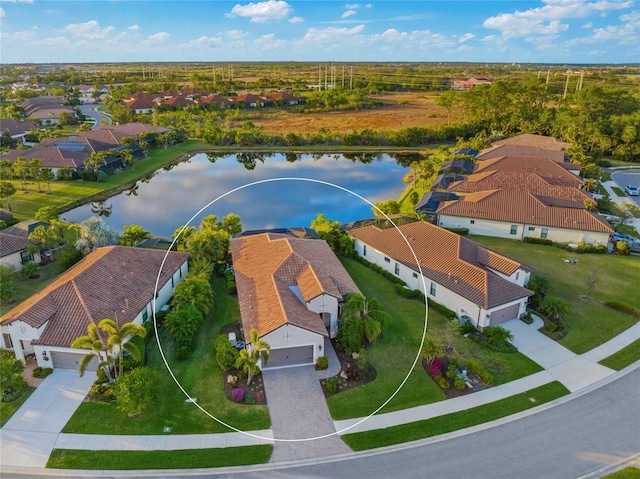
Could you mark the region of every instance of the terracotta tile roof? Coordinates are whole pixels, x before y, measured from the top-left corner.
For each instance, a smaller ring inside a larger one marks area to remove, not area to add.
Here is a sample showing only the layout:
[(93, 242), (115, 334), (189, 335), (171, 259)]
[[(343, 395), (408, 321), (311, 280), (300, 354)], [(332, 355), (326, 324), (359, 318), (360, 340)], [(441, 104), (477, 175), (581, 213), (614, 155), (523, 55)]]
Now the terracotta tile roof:
[[(528, 271), (529, 267), (482, 246), (466, 238), (426, 222), (415, 222), (394, 228), (380, 229), (376, 225), (350, 230), (350, 235), (389, 257), (418, 272), (422, 270), (424, 276), (487, 310), (491, 308), (532, 295), (531, 291), (503, 278), (488, 268), (496, 270), (506, 275), (511, 275), (519, 268)], [(406, 237), (420, 264), (419, 269), (411, 250), (402, 236)]]
[[(68, 347), (75, 338), (86, 333), (88, 324), (98, 322), (105, 317), (116, 318), (120, 325), (133, 320), (153, 297), (156, 278), (165, 255), (165, 251), (119, 246), (110, 246), (97, 249), (54, 281), (0, 318), (0, 323), (8, 323), (21, 320), (34, 327), (39, 328), (47, 324), (37, 343), (52, 346)], [(164, 285), (188, 258), (188, 253), (170, 252), (163, 267), (159, 285)]]
[(493, 142), (496, 145), (505, 145), (528, 146), (536, 147), (544, 150), (565, 151), (572, 146), (570, 143), (563, 142), (551, 137), (541, 135), (529, 134), (523, 134)]
[(489, 169), (466, 177), (461, 181), (452, 184), (446, 189), (451, 192), (466, 193), (498, 189), (527, 191), (536, 195), (541, 195), (551, 197), (566, 198), (581, 202), (585, 200), (594, 201), (590, 195), (574, 186), (566, 185), (564, 180), (558, 181), (554, 179), (548, 180), (531, 170), (493, 170)]
[(530, 225), (535, 225), (598, 232), (609, 233), (613, 231), (605, 220), (593, 213), (586, 210), (580, 202), (572, 200), (551, 199), (535, 195), (525, 191), (503, 190), (491, 190), (465, 195), (462, 199), (441, 203), (436, 213), (440, 215), (445, 215), (492, 220)]
[(558, 163), (565, 163), (565, 156), (563, 151), (546, 150), (538, 147), (513, 145), (508, 145), (497, 145), (480, 151), (476, 157), (479, 160), (486, 160), (494, 158), (509, 156), (532, 159), (536, 158), (541, 159), (543, 158), (552, 160)]
[(0, 257), (5, 257), (11, 254), (21, 251), (25, 249), (29, 246), (30, 242), (27, 238), (23, 236), (6, 233), (4, 231), (0, 231)]
[(328, 334), (319, 314), (308, 310), (304, 302), (324, 293), (340, 298), (348, 292), (358, 291), (357, 287), (325, 241), (296, 238), (284, 234), (262, 233), (250, 236), (240, 236), (231, 240), (232, 254), (243, 326), (246, 332), (256, 328), (260, 337), (287, 323), (296, 325), (323, 335)]
[(501, 156), (490, 159), (479, 161), (475, 164), (474, 173), (499, 170), (504, 171), (529, 171), (538, 175), (548, 181), (557, 184), (579, 187), (582, 182), (579, 177), (572, 173), (568, 167), (571, 163), (559, 163), (550, 159), (540, 158), (528, 158), (517, 156)]

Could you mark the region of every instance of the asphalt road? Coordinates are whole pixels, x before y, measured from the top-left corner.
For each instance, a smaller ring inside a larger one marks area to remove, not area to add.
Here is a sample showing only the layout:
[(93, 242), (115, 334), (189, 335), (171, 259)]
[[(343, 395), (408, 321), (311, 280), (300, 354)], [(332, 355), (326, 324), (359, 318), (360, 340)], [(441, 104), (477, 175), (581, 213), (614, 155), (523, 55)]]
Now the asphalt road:
[(100, 121), (105, 120), (109, 123), (111, 123), (111, 119), (95, 109), (103, 104), (101, 103), (98, 104), (84, 104), (80, 105), (80, 110), (85, 116), (94, 118), (96, 121), (93, 129), (97, 129), (100, 125)]
[[(632, 170), (619, 170), (611, 173), (612, 179), (617, 183), (620, 188), (624, 191), (625, 186), (629, 184), (640, 188), (640, 169), (634, 169)], [(640, 196), (627, 196), (628, 200), (635, 201), (636, 204), (640, 205)]]
[[(443, 440), (433, 440), (411, 445), (400, 445), (399, 448), (366, 452), (345, 458), (337, 458), (332, 462), (314, 463), (295, 467), (271, 464), (245, 468), (227, 468), (223, 470), (180, 471), (164, 474), (131, 471), (125, 474), (129, 477), (237, 478), (259, 479), (304, 478), (379, 478), (496, 479), (500, 478), (537, 479), (551, 478), (568, 479), (578, 478), (610, 466), (640, 452), (640, 366), (635, 370), (599, 388), (533, 414), (473, 433)], [(87, 476), (74, 472), (67, 477), (118, 477), (106, 471), (97, 471)], [(15, 479), (33, 477), (25, 474), (10, 474), (3, 472), (2, 479)], [(61, 471), (47, 471), (52, 475)]]

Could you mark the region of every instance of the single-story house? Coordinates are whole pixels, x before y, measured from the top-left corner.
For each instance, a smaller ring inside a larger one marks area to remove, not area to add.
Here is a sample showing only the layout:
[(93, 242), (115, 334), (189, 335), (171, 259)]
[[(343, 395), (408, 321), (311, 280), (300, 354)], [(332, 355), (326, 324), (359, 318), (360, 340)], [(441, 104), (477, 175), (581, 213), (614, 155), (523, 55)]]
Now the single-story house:
[(12, 119), (0, 119), (0, 134), (6, 133), (13, 139), (20, 143), (24, 143), (24, 137), (32, 130), (40, 128), (40, 125), (34, 122)]
[(555, 138), (547, 136), (532, 134), (522, 134), (512, 137), (499, 139), (492, 142), (493, 145), (513, 145), (517, 146), (538, 148), (543, 150), (558, 151), (566, 152), (571, 147), (570, 143), (560, 141)]
[(231, 241), (232, 256), (243, 328), (246, 334), (253, 329), (257, 330), (259, 338), (266, 341), (271, 347), (267, 368), (277, 368), (315, 364), (318, 358), (324, 355), (325, 339), (336, 335), (340, 310), (345, 294), (360, 291), (326, 242), (320, 239), (306, 239), (278, 233), (260, 233), (248, 236), (235, 236)]
[[(140, 325), (152, 319), (154, 306), (157, 311), (169, 301), (175, 287), (188, 272), (188, 253), (183, 253), (119, 246), (109, 246), (97, 249), (44, 288), (5, 314), (0, 319), (0, 347), (13, 350), (17, 358), (24, 361), (26, 355), (34, 354), (39, 366), (66, 369), (77, 369), (79, 361), (90, 351), (70, 348), (71, 344), (77, 337), (86, 335), (89, 324), (96, 324), (105, 317), (116, 320), (119, 326), (130, 321)], [(94, 360), (89, 369), (95, 370), (98, 362)], [(154, 289), (158, 278), (158, 290)]]
[(451, 89), (456, 90), (464, 90), (471, 89), (479, 85), (485, 84), (489, 85), (493, 83), (493, 80), (487, 77), (479, 76), (480, 77), (464, 78), (458, 78), (454, 79), (452, 84)]
[(519, 190), (491, 190), (468, 194), (457, 200), (441, 203), (436, 213), (438, 225), (447, 228), (468, 228), (471, 234), (509, 238), (521, 240), (525, 237), (533, 237), (547, 239), (557, 242), (578, 243), (582, 241), (588, 244), (596, 245), (607, 244), (609, 236), (613, 231), (607, 221), (598, 215), (585, 209), (583, 202), (568, 198), (548, 197)]
[(415, 210), (428, 216), (434, 216), (439, 206), (442, 202), (455, 200), (459, 198), (456, 194), (444, 191), (428, 191), (422, 197), (415, 207)]
[(524, 287), (528, 282), (532, 268), (489, 249), (469, 239), (429, 223), (420, 221), (393, 228), (380, 229), (376, 225), (348, 230), (349, 235), (355, 240), (355, 250), (359, 256), (383, 268), (403, 280), (407, 288), (421, 291), (431, 300), (443, 305), (456, 313), (460, 319), (470, 321), (478, 328), (499, 324), (518, 317), (526, 312), (528, 298), (534, 293)]
[(535, 173), (547, 180), (551, 181), (555, 184), (565, 184), (570, 186), (581, 187), (582, 181), (579, 176), (580, 165), (569, 163), (558, 162), (550, 158), (532, 156), (528, 157), (513, 154), (515, 155), (497, 156), (484, 159), (475, 163), (473, 173), (478, 173), (493, 170), (505, 170), (528, 171)]
[(12, 265), (17, 270), (22, 270), (23, 264), (29, 261), (33, 261), (37, 263), (41, 263), (41, 258), (39, 253), (32, 254), (26, 250), (31, 244), (27, 237), (7, 233), (4, 231), (0, 231), (0, 264)]
[(474, 163), (470, 161), (461, 159), (453, 159), (455, 160), (450, 160), (443, 163), (438, 173), (439, 174), (449, 173), (468, 174), (472, 173), (474, 168)]

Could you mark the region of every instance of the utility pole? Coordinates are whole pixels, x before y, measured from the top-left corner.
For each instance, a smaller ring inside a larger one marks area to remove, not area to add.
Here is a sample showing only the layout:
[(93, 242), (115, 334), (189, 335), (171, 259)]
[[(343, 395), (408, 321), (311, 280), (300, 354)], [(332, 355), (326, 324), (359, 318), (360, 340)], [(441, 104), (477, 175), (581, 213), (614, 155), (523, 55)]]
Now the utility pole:
[(345, 67), (343, 64), (342, 71), (342, 89), (344, 89), (345, 85)]
[(353, 88), (353, 66), (351, 66), (350, 69), (350, 90), (354, 89)]
[(322, 89), (322, 68), (321, 64), (319, 64), (319, 68), (318, 85), (319, 91), (323, 90)]
[(550, 79), (550, 68), (549, 68), (547, 73), (546, 80), (546, 84), (548, 84)]
[(566, 73), (567, 77), (566, 81), (563, 95), (563, 99), (567, 98), (566, 97), (569, 83), (570, 73), (568, 72)]

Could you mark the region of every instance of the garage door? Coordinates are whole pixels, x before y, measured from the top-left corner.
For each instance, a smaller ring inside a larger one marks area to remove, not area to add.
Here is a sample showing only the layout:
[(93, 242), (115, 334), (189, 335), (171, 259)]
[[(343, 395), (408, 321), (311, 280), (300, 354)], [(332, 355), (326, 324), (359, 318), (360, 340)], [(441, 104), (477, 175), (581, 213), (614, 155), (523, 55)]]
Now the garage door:
[(494, 325), (500, 324), (510, 320), (518, 317), (519, 307), (519, 303), (511, 306), (501, 309), (495, 311), (491, 313), (489, 325), (493, 326)]
[(273, 349), (270, 351), (269, 358), (266, 368), (271, 368), (293, 366), (308, 364), (313, 364), (313, 345), (299, 347), (278, 349)]
[[(54, 368), (61, 369), (69, 369), (78, 370), (79, 362), (83, 359), (84, 354), (64, 352), (55, 352), (51, 351), (51, 358)], [(97, 371), (98, 362), (97, 358), (94, 358), (89, 364), (86, 369), (86, 371)]]

